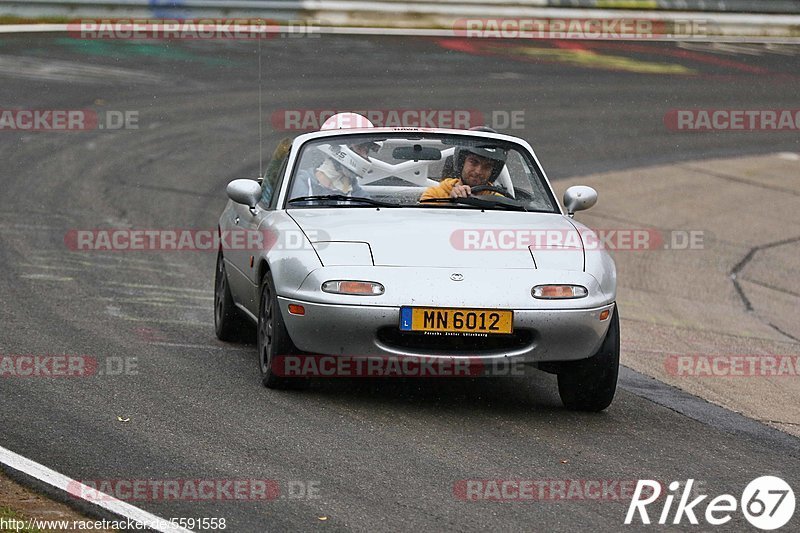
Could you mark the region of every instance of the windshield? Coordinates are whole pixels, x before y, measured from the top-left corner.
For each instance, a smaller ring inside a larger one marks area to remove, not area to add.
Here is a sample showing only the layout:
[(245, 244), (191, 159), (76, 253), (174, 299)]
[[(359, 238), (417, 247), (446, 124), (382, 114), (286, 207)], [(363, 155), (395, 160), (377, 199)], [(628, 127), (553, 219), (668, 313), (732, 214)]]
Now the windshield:
[(337, 207), (408, 207), (510, 209), (559, 213), (557, 204), (531, 156), (523, 147), (510, 142), (487, 138), (415, 133), (413, 137), (408, 135), (353, 135), (323, 139), (307, 143), (303, 146), (291, 177), (287, 206), (292, 208)]

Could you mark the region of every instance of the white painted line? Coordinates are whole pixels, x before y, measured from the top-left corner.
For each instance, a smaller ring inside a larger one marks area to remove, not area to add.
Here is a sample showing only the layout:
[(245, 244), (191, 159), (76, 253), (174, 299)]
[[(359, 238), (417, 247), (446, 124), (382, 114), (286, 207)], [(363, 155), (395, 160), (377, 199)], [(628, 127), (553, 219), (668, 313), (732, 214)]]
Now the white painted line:
[(214, 290), (204, 289), (199, 289), (182, 287), (164, 286), (160, 285), (140, 284), (122, 282), (112, 281), (101, 281), (100, 283), (104, 285), (112, 285), (140, 289), (152, 289), (185, 292), (192, 292), (208, 294), (212, 294)]
[(75, 494), (79, 489), (84, 493), (98, 495), (98, 501), (83, 499), (87, 503), (93, 504), (121, 517), (135, 521), (153, 530), (165, 533), (192, 533), (191, 531), (169, 521), (84, 485), (51, 469), (0, 446), (0, 462), (12, 469), (23, 473), (78, 498)]
[(183, 320), (167, 320), (155, 317), (149, 318), (128, 316), (121, 313), (117, 310), (114, 311), (118, 314), (115, 314), (107, 309), (107, 313), (111, 316), (118, 319), (128, 321), (144, 323), (163, 324), (175, 324), (187, 326), (204, 327), (202, 328), (213, 327), (214, 323), (195, 322)]
[(160, 346), (175, 347), (205, 350), (223, 350), (230, 351), (235, 350), (252, 352), (254, 347), (217, 346), (213, 345), (195, 344), (182, 343), (164, 342), (148, 342), (147, 345)]
[[(567, 35), (554, 40), (587, 40), (651, 42), (721, 42), (744, 43), (800, 44), (800, 37), (767, 37), (743, 35), (723, 36), (657, 36), (645, 38), (625, 39), (593, 39)], [(322, 34), (361, 35), (390, 36), (450, 37), (465, 38), (462, 30), (456, 31), (452, 29), (393, 28), (358, 27), (336, 26), (316, 27), (313, 32)], [(549, 40), (547, 39), (530, 39), (524, 36), (507, 38), (534, 41)], [(494, 38), (490, 35), (486, 37), (481, 36), (468, 38)]]
[(25, 279), (35, 280), (42, 281), (65, 282), (70, 281), (74, 281), (73, 277), (56, 276), (47, 274), (24, 274), (19, 277)]
[[(452, 37), (462, 37), (463, 32), (445, 28), (434, 29), (416, 28), (391, 28), (369, 27), (331, 26), (318, 26), (313, 29), (313, 34), (359, 35), (382, 36)], [(800, 43), (800, 36), (796, 37), (784, 36), (770, 37), (743, 35), (715, 36), (666, 36), (629, 39), (599, 39), (604, 40), (647, 42), (700, 42), (743, 43), (796, 44)], [(68, 31), (67, 24), (25, 24), (23, 25), (0, 25), (0, 34), (7, 33), (62, 33)], [(309, 30), (304, 27), (290, 27), (280, 30), (289, 33), (308, 34)], [(599, 40), (567, 35), (557, 40)], [(782, 23), (800, 25), (800, 15), (789, 21), (782, 21)], [(538, 40), (548, 39), (529, 39), (523, 35), (508, 39)], [(471, 38), (494, 38), (488, 35), (487, 37), (469, 37)]]
[(20, 33), (53, 32), (62, 32), (67, 30), (67, 24), (11, 24), (9, 25), (4, 25), (0, 26), (0, 33)]

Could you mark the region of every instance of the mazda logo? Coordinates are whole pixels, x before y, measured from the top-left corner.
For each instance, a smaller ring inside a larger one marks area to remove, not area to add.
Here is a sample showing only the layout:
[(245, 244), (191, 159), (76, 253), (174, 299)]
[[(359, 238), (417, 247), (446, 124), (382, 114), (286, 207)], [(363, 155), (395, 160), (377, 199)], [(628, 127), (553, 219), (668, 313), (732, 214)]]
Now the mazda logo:
[(452, 275), (451, 273), (450, 279), (453, 281), (463, 281), (464, 277), (462, 274), (458, 273), (453, 273)]

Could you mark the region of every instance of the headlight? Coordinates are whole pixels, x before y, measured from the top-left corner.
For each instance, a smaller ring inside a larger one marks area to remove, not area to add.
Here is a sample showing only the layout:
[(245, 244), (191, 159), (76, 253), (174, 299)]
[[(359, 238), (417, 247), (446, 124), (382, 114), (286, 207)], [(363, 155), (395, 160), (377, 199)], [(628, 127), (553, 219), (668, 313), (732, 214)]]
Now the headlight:
[(576, 285), (537, 285), (532, 290), (532, 297), (539, 299), (567, 299), (587, 297), (588, 291), (585, 287)]
[(336, 281), (327, 281), (322, 284), (322, 291), (337, 294), (360, 295), (382, 295), (385, 291), (384, 286), (379, 283), (362, 281), (334, 280)]

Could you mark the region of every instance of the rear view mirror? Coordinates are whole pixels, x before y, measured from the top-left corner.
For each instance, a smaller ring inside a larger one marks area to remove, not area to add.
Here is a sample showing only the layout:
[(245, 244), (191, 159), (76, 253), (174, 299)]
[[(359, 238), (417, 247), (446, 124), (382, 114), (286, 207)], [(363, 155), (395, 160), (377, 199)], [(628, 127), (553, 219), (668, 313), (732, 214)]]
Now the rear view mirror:
[(563, 199), (564, 204), (570, 217), (577, 211), (588, 209), (595, 205), (598, 196), (596, 190), (587, 186), (572, 186), (565, 191)]
[(406, 161), (411, 160), (417, 161), (421, 160), (432, 161), (437, 161), (441, 159), (441, 151), (432, 147), (424, 147), (418, 144), (411, 146), (404, 146), (395, 148), (392, 153), (393, 158), (397, 160), (402, 160)]

